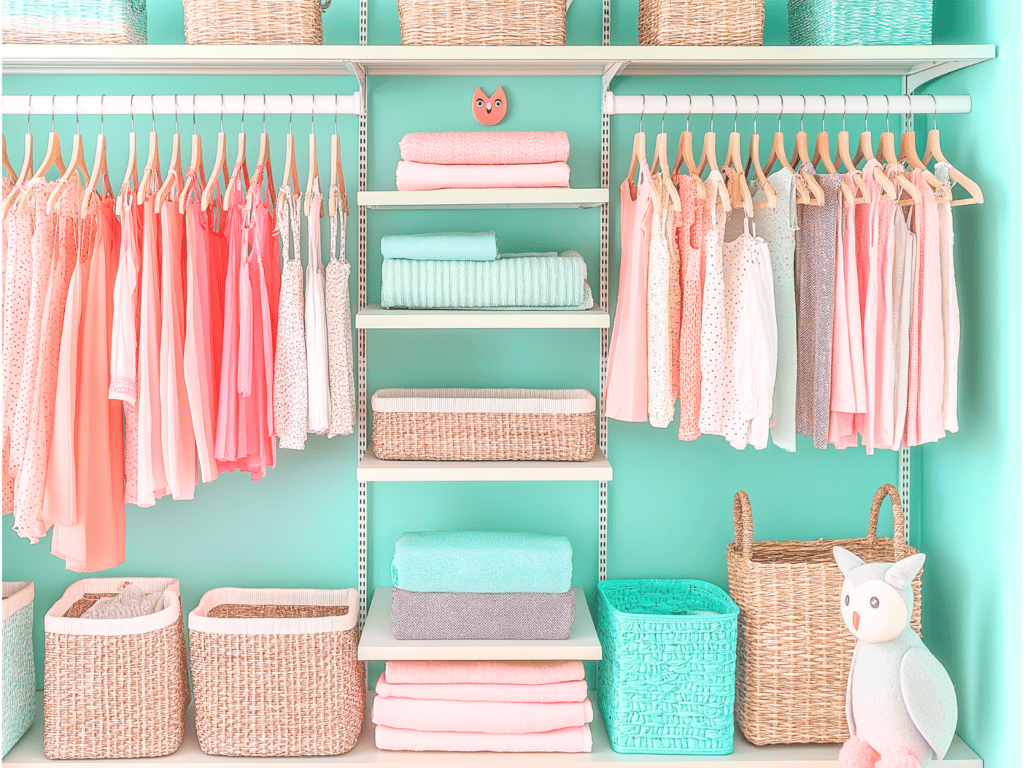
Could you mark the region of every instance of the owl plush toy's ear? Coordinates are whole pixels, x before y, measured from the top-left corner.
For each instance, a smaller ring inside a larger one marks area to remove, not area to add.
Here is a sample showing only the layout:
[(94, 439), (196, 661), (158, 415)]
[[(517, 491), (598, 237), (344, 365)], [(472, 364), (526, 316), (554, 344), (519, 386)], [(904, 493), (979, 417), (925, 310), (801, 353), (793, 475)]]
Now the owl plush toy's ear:
[(919, 553), (903, 559), (891, 566), (886, 572), (884, 578), (885, 582), (889, 584), (896, 589), (901, 591), (906, 589), (911, 583), (923, 566), (925, 559), (924, 553)]
[(833, 555), (840, 570), (844, 576), (849, 576), (850, 572), (866, 563), (863, 560), (848, 550), (842, 547), (833, 546)]

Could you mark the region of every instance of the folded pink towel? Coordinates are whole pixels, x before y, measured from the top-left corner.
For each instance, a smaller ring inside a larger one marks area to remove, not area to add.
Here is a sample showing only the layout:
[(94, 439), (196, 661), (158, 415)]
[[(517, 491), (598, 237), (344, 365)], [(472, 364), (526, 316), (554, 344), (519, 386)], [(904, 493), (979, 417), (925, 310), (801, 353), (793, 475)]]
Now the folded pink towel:
[(489, 733), (536, 733), (583, 725), (593, 721), (593, 709), (590, 701), (549, 703), (455, 701), (374, 697), (372, 708), (372, 722), (378, 725), (421, 731)]
[(375, 746), (381, 750), (404, 751), (483, 752), (523, 753), (528, 752), (589, 753), (592, 749), (592, 736), (589, 725), (561, 729), (542, 733), (508, 734), (428, 732), (394, 728), (378, 725), (375, 729)]
[(516, 165), (444, 165), (403, 161), (399, 162), (396, 174), (397, 189), (401, 191), (452, 189), (535, 188), (569, 187), (569, 166), (564, 162)]
[(381, 675), (376, 686), (376, 696), (383, 697), (417, 699), (432, 699), (446, 701), (528, 702), (583, 702), (587, 696), (587, 685), (585, 680), (533, 685), (511, 684), (391, 684)]
[(449, 165), (495, 165), (567, 162), (570, 150), (567, 135), (563, 132), (449, 132), (445, 133), (413, 133), (405, 135), (400, 142), (401, 156), (403, 160), (421, 163)]
[(535, 685), (580, 680), (584, 680), (584, 669), (582, 661), (387, 661), (384, 677), (389, 684), (448, 684), (459, 683)]

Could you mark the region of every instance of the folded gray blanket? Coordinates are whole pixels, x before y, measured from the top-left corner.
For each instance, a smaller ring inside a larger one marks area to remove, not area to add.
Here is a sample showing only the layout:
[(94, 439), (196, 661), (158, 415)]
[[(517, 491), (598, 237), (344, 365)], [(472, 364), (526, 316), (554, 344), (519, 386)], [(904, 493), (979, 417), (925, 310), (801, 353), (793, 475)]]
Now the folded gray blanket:
[(414, 592), (393, 588), (392, 631), (396, 640), (451, 640), (468, 639), (511, 640), (563, 640), (569, 638), (574, 617), (575, 597), (573, 590), (562, 593), (460, 593)]

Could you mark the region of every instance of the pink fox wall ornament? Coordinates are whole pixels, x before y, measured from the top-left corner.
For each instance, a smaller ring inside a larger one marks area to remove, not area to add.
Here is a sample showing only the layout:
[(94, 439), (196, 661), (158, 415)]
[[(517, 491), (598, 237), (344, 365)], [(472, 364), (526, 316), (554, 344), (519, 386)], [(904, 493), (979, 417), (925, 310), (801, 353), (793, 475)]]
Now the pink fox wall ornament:
[(834, 557), (844, 577), (840, 609), (845, 625), (857, 639), (847, 686), (846, 713), (851, 736), (841, 749), (839, 760), (841, 768), (924, 768), (936, 754), (942, 760), (952, 742), (958, 717), (956, 695), (949, 675), (909, 625), (913, 606), (913, 580), (924, 564), (925, 554), (915, 554), (896, 563), (866, 563), (843, 547), (833, 547)]
[(473, 98), (473, 115), (481, 124), (491, 126), (496, 125), (504, 119), (507, 111), (507, 100), (503, 88), (499, 87), (493, 95), (488, 97), (480, 88), (476, 88)]

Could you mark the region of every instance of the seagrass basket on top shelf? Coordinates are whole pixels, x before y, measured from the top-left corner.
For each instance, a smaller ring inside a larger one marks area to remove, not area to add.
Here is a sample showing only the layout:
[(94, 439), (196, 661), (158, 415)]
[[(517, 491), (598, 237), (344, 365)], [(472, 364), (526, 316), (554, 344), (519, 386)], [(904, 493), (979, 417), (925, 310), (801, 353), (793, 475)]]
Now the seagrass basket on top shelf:
[(566, 40), (566, 11), (573, 0), (397, 0), (402, 45), (564, 45)]
[(7, 43), (52, 44), (147, 44), (147, 13), (146, 0), (4, 0), (2, 11), (2, 27), (3, 41)]
[(331, 0), (271, 0), (183, 0), (186, 43), (191, 44), (292, 44), (323, 45), (322, 15), (330, 5)]
[(639, 0), (638, 37), (640, 45), (709, 46), (758, 46), (763, 44), (764, 12), (764, 0)]

